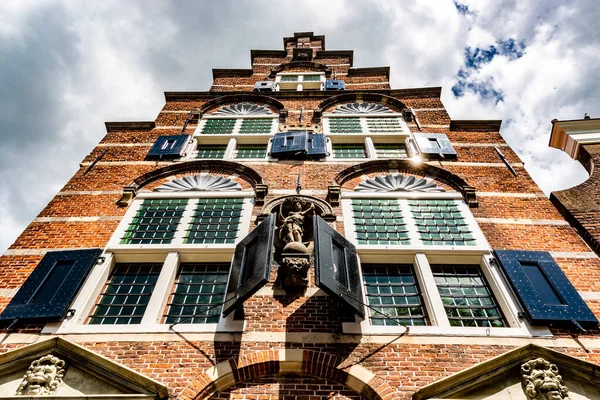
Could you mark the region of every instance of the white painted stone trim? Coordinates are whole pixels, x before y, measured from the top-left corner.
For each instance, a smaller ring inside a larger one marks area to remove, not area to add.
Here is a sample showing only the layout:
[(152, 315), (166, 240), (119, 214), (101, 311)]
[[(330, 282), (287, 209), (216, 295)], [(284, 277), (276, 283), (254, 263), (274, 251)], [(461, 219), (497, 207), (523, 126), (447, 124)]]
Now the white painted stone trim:
[(561, 226), (571, 226), (568, 222), (564, 220), (536, 219), (525, 219), (503, 218), (474, 218), (478, 223), (487, 224), (502, 224), (525, 225), (534, 225)]

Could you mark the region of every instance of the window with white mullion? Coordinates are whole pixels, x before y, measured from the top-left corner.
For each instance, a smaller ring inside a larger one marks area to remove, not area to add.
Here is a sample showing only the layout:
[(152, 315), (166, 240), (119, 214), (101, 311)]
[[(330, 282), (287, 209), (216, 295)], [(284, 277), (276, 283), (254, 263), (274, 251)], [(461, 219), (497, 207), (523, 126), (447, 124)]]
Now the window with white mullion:
[(199, 199), (189, 199), (187, 206), (184, 212), (175, 236), (174, 241), (177, 244), (181, 244), (185, 243), (185, 239), (187, 234), (187, 229), (192, 223), (194, 216), (194, 211), (196, 208)]

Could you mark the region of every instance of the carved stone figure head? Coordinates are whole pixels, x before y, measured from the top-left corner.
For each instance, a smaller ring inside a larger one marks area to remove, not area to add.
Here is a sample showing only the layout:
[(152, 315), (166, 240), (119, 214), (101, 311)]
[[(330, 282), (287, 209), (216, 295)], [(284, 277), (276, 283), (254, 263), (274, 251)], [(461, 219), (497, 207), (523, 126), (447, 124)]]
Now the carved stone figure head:
[(538, 358), (522, 364), (521, 369), (523, 379), (522, 386), (524, 392), (528, 400), (569, 400), (567, 387), (562, 384), (562, 377), (559, 375), (557, 366), (542, 358)]
[(17, 390), (17, 395), (47, 395), (54, 394), (60, 383), (61, 383), (65, 373), (65, 361), (62, 360), (52, 355), (46, 355), (32, 362), (23, 378), (22, 382)]

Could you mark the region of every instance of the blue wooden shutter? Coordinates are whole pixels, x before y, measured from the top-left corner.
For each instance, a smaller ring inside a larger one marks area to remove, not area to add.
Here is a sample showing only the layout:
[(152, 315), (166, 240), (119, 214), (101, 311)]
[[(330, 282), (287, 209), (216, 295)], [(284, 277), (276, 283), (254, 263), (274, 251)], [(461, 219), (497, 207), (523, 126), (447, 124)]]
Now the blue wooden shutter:
[(364, 318), (363, 296), (358, 259), (354, 245), (329, 226), (325, 220), (315, 214), (313, 218), (314, 234), (314, 249), (315, 279), (318, 287), (347, 304), (358, 315)]
[(310, 157), (322, 157), (327, 155), (326, 139), (324, 134), (308, 134), (307, 137), (307, 155)]
[(301, 158), (305, 156), (307, 151), (307, 131), (295, 131), (293, 132), (279, 133), (275, 134), (272, 140), (271, 152), (271, 156), (281, 158), (279, 157), (294, 158)]
[(163, 136), (159, 136), (151, 148), (146, 158), (155, 159), (177, 158), (181, 156), (181, 154), (188, 142), (190, 137), (189, 135), (167, 135)]
[(495, 255), (519, 298), (528, 319), (532, 324), (541, 325), (566, 326), (571, 322), (575, 321), (583, 326), (597, 328), (598, 324), (597, 319), (582, 299), (563, 272), (548, 252), (540, 251), (529, 251), (495, 250)]
[(226, 304), (223, 310), (223, 315), (227, 316), (264, 285), (268, 281), (272, 262), (272, 254), (276, 214), (271, 214), (256, 228), (237, 244), (231, 267), (227, 289), (225, 302)]
[(428, 159), (457, 159), (457, 154), (446, 135), (445, 134), (415, 133), (414, 138), (420, 153)]
[(81, 286), (102, 252), (102, 249), (87, 249), (84, 250), (48, 252), (27, 279), (0, 316), (0, 320), (29, 319), (39, 319), (47, 321), (62, 321)]

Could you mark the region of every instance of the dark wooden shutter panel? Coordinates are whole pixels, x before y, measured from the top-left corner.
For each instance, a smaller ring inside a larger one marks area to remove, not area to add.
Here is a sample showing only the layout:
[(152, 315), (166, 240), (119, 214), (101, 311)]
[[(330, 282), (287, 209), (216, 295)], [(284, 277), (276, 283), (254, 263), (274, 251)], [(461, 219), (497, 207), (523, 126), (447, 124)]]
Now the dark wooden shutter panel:
[(227, 316), (265, 284), (269, 278), (272, 261), (272, 256), (275, 222), (276, 217), (275, 214), (271, 214), (256, 228), (243, 239), (236, 247), (235, 253), (230, 272), (223, 315)]
[(305, 156), (307, 151), (307, 131), (296, 131), (292, 132), (278, 133), (274, 135), (272, 142), (270, 155), (274, 157), (279, 157), (294, 158), (299, 157), (301, 158)]
[(584, 326), (594, 328), (598, 327), (598, 320), (582, 299), (568, 279), (549, 253), (544, 251), (529, 251), (495, 250), (495, 255), (519, 298), (528, 319), (532, 324), (541, 325), (566, 326), (573, 320)]
[(320, 216), (313, 216), (315, 246), (314, 251), (315, 277), (317, 286), (329, 294), (346, 303), (358, 315), (364, 318), (363, 295), (360, 276), (360, 271), (355, 246), (332, 228)]
[(102, 252), (101, 248), (81, 250), (49, 252), (43, 258), (16, 294), (0, 316), (0, 320), (29, 319), (41, 319), (47, 321), (62, 321), (81, 286)]
[(181, 154), (188, 142), (190, 137), (189, 135), (165, 135), (163, 136), (159, 136), (151, 148), (147, 156), (150, 159), (157, 159), (176, 158), (181, 156)]
[(429, 159), (457, 159), (457, 154), (446, 135), (445, 134), (415, 133), (414, 138), (417, 144), (418, 149), (422, 155)]
[(307, 137), (307, 155), (313, 157), (327, 156), (326, 139), (324, 134), (309, 134)]

